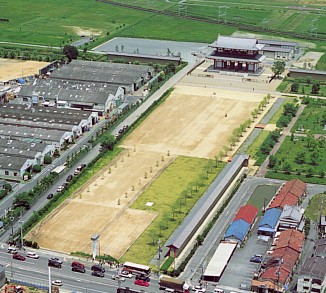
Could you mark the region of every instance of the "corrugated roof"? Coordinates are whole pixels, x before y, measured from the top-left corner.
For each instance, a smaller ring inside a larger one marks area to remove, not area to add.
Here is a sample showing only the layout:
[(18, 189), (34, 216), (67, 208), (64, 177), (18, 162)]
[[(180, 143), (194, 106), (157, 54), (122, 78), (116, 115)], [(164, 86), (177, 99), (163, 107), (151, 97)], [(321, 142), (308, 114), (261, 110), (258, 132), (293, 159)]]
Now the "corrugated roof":
[(282, 260), (284, 264), (285, 264), (290, 267), (293, 267), (296, 263), (299, 257), (300, 253), (297, 251), (289, 247), (284, 247), (280, 248), (277, 248), (273, 250), (272, 255), (274, 258), (278, 258)]
[(254, 221), (258, 212), (258, 208), (250, 204), (246, 204), (246, 205), (241, 207), (237, 213), (234, 219), (234, 221), (239, 220), (237, 219), (242, 219), (249, 223), (251, 225)]
[(278, 46), (290, 46), (294, 47), (298, 45), (298, 43), (296, 42), (292, 42), (276, 40), (272, 40), (258, 39), (258, 43), (260, 44), (264, 44)]
[(186, 240), (196, 231), (199, 222), (210, 212), (212, 207), (215, 203), (220, 195), (236, 172), (242, 167), (244, 161), (248, 159), (248, 155), (239, 154), (235, 156), (231, 162), (227, 164), (213, 182), (208, 188), (204, 194), (197, 202), (179, 227), (176, 229), (168, 240), (166, 246), (171, 247), (179, 248), (183, 246), (185, 240)]
[(231, 223), (231, 224), (226, 232), (224, 236), (224, 240), (225, 239), (233, 237), (238, 239), (241, 241), (243, 241), (248, 232), (250, 228), (250, 224), (247, 222), (241, 219), (240, 219)]
[(275, 229), (276, 226), (279, 218), (281, 214), (281, 210), (280, 210), (276, 208), (267, 209), (264, 215), (259, 224), (259, 227), (264, 227), (264, 226), (268, 228)]
[(292, 269), (287, 266), (288, 265), (282, 264), (278, 267), (279, 266), (271, 267), (267, 268), (261, 275), (259, 278), (261, 280), (273, 280), (274, 282), (278, 282), (284, 285), (287, 281), (290, 275), (291, 270)]
[(263, 49), (263, 51), (274, 52), (281, 52), (290, 53), (292, 49), (290, 48), (286, 48), (274, 46), (265, 46)]
[(285, 205), (281, 215), (280, 218), (280, 220), (290, 219), (295, 221), (300, 222), (303, 215), (301, 212), (301, 207), (297, 206), (293, 206)]
[(213, 256), (207, 266), (204, 273), (204, 276), (213, 276), (220, 277), (223, 272), (237, 245), (237, 243), (223, 242), (221, 242), (215, 251), (215, 252)]
[(303, 233), (294, 229), (287, 229), (289, 230), (282, 231), (279, 236), (278, 240), (277, 240), (275, 249), (285, 247), (289, 247), (299, 252), (301, 252), (304, 242), (305, 237)]

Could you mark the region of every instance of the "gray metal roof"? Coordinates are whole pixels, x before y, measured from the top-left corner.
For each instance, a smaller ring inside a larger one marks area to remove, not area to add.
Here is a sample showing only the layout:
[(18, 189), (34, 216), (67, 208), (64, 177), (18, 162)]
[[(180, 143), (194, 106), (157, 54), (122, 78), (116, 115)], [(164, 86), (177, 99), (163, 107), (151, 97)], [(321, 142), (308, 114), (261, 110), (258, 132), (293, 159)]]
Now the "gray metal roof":
[(4, 155), (13, 156), (17, 157), (16, 156), (33, 159), (37, 157), (36, 156), (38, 152), (34, 150), (21, 150), (8, 147), (1, 147), (0, 145), (0, 156), (1, 154)]
[(4, 135), (9, 136), (13, 138), (26, 138), (24, 139), (33, 138), (38, 139), (44, 141), (51, 141), (58, 142), (61, 140), (65, 133), (65, 131), (53, 130), (38, 129), (26, 127), (21, 127), (9, 125), (0, 124), (0, 135)]
[(290, 48), (286, 48), (274, 46), (265, 46), (263, 49), (263, 51), (274, 52), (281, 52), (290, 53), (292, 49)]
[(30, 151), (42, 152), (46, 149), (47, 145), (43, 143), (31, 143), (17, 140), (1, 139), (0, 140), (0, 147), (16, 149), (17, 150), (23, 150)]
[[(290, 46), (295, 47), (299, 44), (296, 42), (281, 41), (277, 40), (272, 40), (258, 39), (258, 43), (260, 44), (264, 44), (272, 46)], [(265, 46), (264, 50), (266, 48)]]
[(233, 176), (236, 171), (241, 167), (243, 163), (249, 157), (246, 155), (236, 155), (231, 162), (227, 164), (214, 181), (208, 188), (201, 198), (197, 202), (187, 216), (171, 236), (167, 242), (167, 246), (173, 246), (177, 248), (180, 248), (188, 237), (195, 232), (194, 230), (203, 217), (207, 216), (208, 212), (220, 194)]
[(57, 123), (61, 123), (71, 125), (79, 125), (83, 120), (87, 120), (92, 114), (92, 112), (70, 109), (60, 109), (52, 107), (33, 107), (31, 108), (25, 105), (5, 104), (0, 109), (0, 117), (7, 118), (13, 118), (25, 120), (30, 120), (35, 121)]
[(171, 56), (151, 55), (147, 54), (131, 53), (121, 52), (109, 51), (106, 53), (110, 56), (111, 55), (122, 57), (135, 57), (151, 59), (156, 59), (170, 61), (180, 61), (181, 59), (181, 57)]
[(279, 219), (280, 221), (284, 219), (291, 219), (300, 222), (303, 215), (301, 212), (301, 207), (297, 206), (293, 206), (285, 205)]
[(24, 126), (34, 128), (40, 128), (44, 129), (57, 130), (72, 131), (74, 126), (63, 123), (57, 123), (37, 121), (37, 119), (32, 120), (34, 121), (28, 120), (19, 119), (11, 118), (2, 118), (0, 123), (7, 125)]
[(28, 159), (28, 158), (14, 156), (4, 155), (0, 155), (0, 169), (4, 169), (16, 171), (20, 171), (20, 170), (24, 165)]
[(305, 276), (306, 275), (315, 278), (319, 278), (320, 280), (324, 280), (326, 273), (326, 259), (324, 258), (316, 257), (312, 257), (306, 259), (299, 273), (299, 277), (301, 275)]
[(152, 68), (148, 66), (128, 64), (99, 62), (85, 61), (73, 60), (72, 62), (64, 66), (57, 70), (52, 73), (51, 78), (75, 80), (92, 82), (96, 83), (100, 82), (103, 83), (123, 85), (129, 86), (130, 85), (141, 80), (141, 78), (147, 79), (149, 72), (152, 72)]
[(210, 45), (210, 47), (219, 48), (232, 49), (241, 50), (245, 50), (256, 51), (260, 50), (264, 47), (262, 46), (257, 46), (257, 39), (253, 38), (246, 38), (234, 37), (222, 36), (218, 36), (218, 38), (215, 42)]
[(291, 73), (292, 72), (302, 73), (313, 74), (326, 75), (326, 71), (312, 70), (303, 69), (297, 68), (289, 68), (289, 72)]

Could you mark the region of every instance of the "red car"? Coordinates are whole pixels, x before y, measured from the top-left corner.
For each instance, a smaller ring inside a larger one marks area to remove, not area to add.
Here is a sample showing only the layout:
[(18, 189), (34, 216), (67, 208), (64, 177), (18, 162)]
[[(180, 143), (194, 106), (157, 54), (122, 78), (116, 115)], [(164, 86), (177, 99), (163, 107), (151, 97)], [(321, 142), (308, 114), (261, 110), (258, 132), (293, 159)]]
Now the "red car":
[(25, 256), (21, 255), (18, 253), (14, 254), (13, 255), (13, 259), (16, 259), (21, 261), (25, 261), (26, 257), (25, 259)]
[(84, 269), (85, 267), (85, 265), (79, 262), (75, 261), (71, 263), (71, 267), (80, 267), (78, 268)]
[(139, 280), (135, 280), (134, 284), (136, 285), (148, 287), (149, 286), (149, 282), (143, 281), (145, 280), (137, 279)]

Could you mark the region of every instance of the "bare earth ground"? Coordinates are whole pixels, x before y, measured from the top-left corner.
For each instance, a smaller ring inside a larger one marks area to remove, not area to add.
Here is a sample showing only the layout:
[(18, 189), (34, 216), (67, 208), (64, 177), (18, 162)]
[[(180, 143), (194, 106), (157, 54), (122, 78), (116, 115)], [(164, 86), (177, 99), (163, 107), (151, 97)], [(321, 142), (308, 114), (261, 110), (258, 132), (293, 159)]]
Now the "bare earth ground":
[[(120, 258), (127, 248), (131, 245), (156, 217), (155, 213), (127, 208), (143, 191), (147, 184), (160, 173), (163, 168), (173, 160), (172, 156), (166, 157), (162, 163), (162, 153), (146, 153), (133, 149), (127, 150), (117, 158), (113, 164), (103, 169), (101, 173), (96, 175), (87, 182), (71, 199), (67, 200), (29, 233), (26, 238), (38, 242), (41, 247), (68, 253), (78, 251), (92, 253), (90, 237), (95, 234), (100, 234), (100, 246), (101, 254), (109, 254), (115, 257)], [(152, 173), (149, 171), (152, 166)], [(148, 174), (145, 180), (145, 173)]]
[(16, 79), (21, 77), (34, 75), (39, 73), (39, 70), (48, 64), (47, 62), (27, 61), (16, 60), (10, 59), (6, 59), (0, 58), (0, 81), (6, 81)]
[[(78, 191), (32, 230), (26, 238), (38, 242), (41, 247), (68, 253), (76, 251), (91, 253), (91, 244), (90, 237), (94, 234), (100, 234), (100, 246), (101, 254), (109, 254), (117, 258), (121, 257), (124, 253), (156, 217), (155, 213), (130, 209), (129, 206), (176, 156), (182, 155), (213, 158), (224, 145), (228, 145), (227, 139), (235, 128), (250, 117), (250, 113), (258, 104), (265, 94), (252, 91), (251, 86), (242, 90), (238, 85), (246, 85), (237, 77), (230, 77), (217, 75), (212, 78), (204, 78), (196, 76), (186, 76), (175, 89), (167, 100), (146, 119), (124, 142), (122, 146), (127, 149), (114, 162), (92, 178)], [(236, 84), (234, 90), (228, 83)], [(256, 81), (255, 85), (261, 84)], [(165, 158), (163, 163), (162, 156)]]
[[(218, 90), (218, 92), (214, 89), (183, 86), (176, 86), (172, 94), (151, 116), (147, 118), (137, 130), (132, 133), (124, 143), (124, 146), (137, 145), (137, 149), (153, 152), (169, 152), (173, 155), (181, 155), (198, 157), (213, 158), (222, 147), (227, 144), (227, 139), (231, 134), (233, 129), (237, 127), (245, 120), (250, 117), (250, 113), (263, 97), (263, 95), (250, 93), (241, 95), (237, 92), (233, 92), (225, 90)], [(212, 95), (216, 91), (216, 96)]]

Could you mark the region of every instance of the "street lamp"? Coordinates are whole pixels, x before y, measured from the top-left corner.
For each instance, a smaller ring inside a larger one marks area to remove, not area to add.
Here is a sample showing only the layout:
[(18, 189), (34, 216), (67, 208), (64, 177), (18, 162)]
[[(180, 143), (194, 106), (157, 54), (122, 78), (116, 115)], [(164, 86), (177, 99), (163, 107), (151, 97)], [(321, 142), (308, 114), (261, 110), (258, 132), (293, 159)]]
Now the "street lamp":
[(11, 226), (11, 230), (12, 228), (11, 234), (13, 237), (14, 233), (13, 228), (14, 216), (12, 215), (10, 216)]
[(21, 224), (20, 231), (21, 236), (20, 234), (21, 238), (20, 236), (21, 240), (20, 238), (21, 242), (21, 249), (23, 249), (23, 243), (24, 245), (23, 240), (23, 225), (24, 221), (20, 220), (19, 223)]
[(157, 242), (158, 246), (158, 276), (160, 276), (160, 266), (161, 260), (160, 262), (161, 258), (161, 250), (162, 252), (161, 247), (161, 241), (160, 238)]

